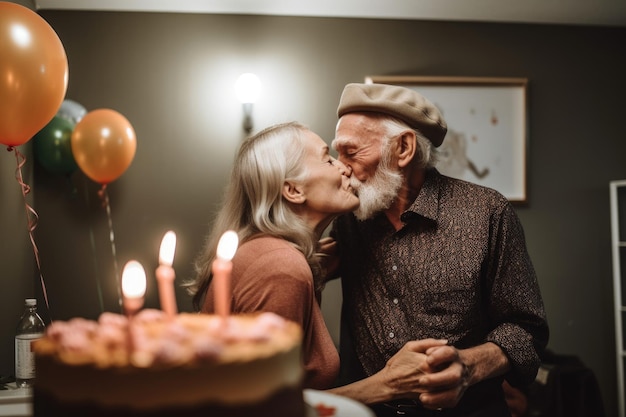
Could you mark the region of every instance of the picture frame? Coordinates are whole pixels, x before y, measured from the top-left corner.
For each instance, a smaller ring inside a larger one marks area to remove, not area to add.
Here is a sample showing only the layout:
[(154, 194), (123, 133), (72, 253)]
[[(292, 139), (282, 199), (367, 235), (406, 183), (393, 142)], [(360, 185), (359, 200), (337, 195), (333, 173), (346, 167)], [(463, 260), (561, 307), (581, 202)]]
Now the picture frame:
[(364, 82), (397, 85), (412, 89), (420, 93), (439, 108), (448, 126), (448, 131), (443, 143), (439, 148), (439, 159), (435, 167), (443, 174), (492, 188), (502, 193), (513, 204), (527, 204), (527, 156), (528, 144), (527, 121), (527, 78), (461, 77), (426, 76), (367, 76)]

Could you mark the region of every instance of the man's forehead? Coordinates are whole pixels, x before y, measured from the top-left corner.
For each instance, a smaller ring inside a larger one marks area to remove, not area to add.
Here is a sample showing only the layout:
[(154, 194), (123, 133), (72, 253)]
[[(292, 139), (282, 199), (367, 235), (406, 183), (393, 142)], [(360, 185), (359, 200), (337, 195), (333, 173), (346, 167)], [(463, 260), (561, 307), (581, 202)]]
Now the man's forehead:
[(361, 114), (351, 114), (345, 116), (339, 121), (336, 132), (336, 137), (332, 144), (335, 146), (354, 146), (379, 141), (384, 132), (381, 124), (376, 122), (376, 120)]
[(384, 130), (383, 123), (381, 123), (381, 119), (372, 113), (363, 112), (361, 113), (351, 113), (343, 116), (338, 123), (337, 130), (354, 130), (367, 133), (378, 133)]

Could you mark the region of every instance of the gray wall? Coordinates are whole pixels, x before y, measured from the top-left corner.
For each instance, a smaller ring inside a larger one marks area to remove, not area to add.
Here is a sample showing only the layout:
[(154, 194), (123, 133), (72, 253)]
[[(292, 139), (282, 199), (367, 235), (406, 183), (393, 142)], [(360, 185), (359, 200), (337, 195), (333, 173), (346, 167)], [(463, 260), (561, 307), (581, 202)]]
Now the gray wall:
[[(626, 129), (621, 102), (626, 91), (626, 29), (616, 28), (378, 20), (91, 12), (45, 11), (40, 13), (60, 35), (69, 59), (69, 85), (67, 96), (89, 109), (112, 108), (128, 117), (138, 136), (138, 151), (128, 171), (108, 187), (119, 270), (129, 258), (141, 261), (150, 276), (146, 307), (159, 307), (152, 273), (156, 267), (160, 240), (165, 230), (174, 229), (180, 237), (174, 266), (179, 280), (192, 275), (192, 261), (201, 246), (227, 178), (233, 154), (243, 136), (241, 107), (231, 89), (238, 74), (255, 71), (264, 83), (264, 95), (255, 108), (255, 129), (286, 120), (300, 120), (328, 140), (333, 138), (338, 97), (345, 83), (362, 81), (366, 75), (427, 75), (528, 77), (529, 85), (528, 205), (518, 207), (545, 300), (551, 329), (550, 348), (557, 353), (577, 355), (594, 370), (600, 382), (609, 416), (617, 414), (608, 181), (626, 177)], [(44, 172), (29, 155), (36, 209), (40, 217), (36, 235), (52, 318), (95, 317), (103, 310), (119, 311), (114, 267), (106, 215), (97, 195), (98, 186), (78, 171), (66, 178)], [(2, 204), (0, 222), (4, 250), (0, 253), (7, 323), (3, 318), (2, 374), (12, 373), (12, 336), (24, 296), (34, 290), (41, 297), (38, 274), (26, 232), (22, 198), (13, 175), (15, 159), (8, 153), (0, 154)], [(338, 287), (334, 282), (325, 292), (324, 307), (333, 335), (337, 335)], [(180, 310), (191, 310), (190, 300), (181, 289), (176, 290)]]

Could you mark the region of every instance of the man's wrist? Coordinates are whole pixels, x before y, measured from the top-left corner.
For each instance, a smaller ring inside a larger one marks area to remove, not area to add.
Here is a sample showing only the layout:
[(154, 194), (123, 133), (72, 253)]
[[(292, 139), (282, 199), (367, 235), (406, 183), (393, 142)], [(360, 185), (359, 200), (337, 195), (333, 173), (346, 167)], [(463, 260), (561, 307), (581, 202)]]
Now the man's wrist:
[(492, 342), (487, 343), (467, 349), (459, 350), (459, 357), (468, 372), (468, 376), (467, 381), (469, 385), (473, 385), (486, 379), (502, 375), (510, 369), (510, 364), (508, 358), (500, 347), (496, 344)]

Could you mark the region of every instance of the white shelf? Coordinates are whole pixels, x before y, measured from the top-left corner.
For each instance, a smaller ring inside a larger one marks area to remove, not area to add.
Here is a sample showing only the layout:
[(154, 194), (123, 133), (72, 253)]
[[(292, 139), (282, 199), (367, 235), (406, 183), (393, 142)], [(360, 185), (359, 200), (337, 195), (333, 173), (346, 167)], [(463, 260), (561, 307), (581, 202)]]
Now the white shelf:
[(626, 207), (626, 180), (610, 181), (611, 240), (613, 269), (613, 279), (615, 322), (615, 331), (617, 368), (619, 417), (626, 417), (626, 406), (625, 402), (626, 392), (625, 379), (626, 351), (624, 345), (624, 331), (623, 314), (626, 310), (625, 300), (622, 299), (622, 286), (626, 284), (626, 271), (621, 271), (622, 263), (626, 264), (626, 256), (622, 260), (622, 249), (626, 247)]

